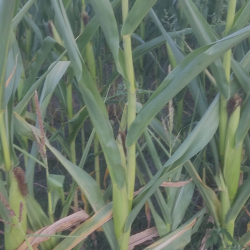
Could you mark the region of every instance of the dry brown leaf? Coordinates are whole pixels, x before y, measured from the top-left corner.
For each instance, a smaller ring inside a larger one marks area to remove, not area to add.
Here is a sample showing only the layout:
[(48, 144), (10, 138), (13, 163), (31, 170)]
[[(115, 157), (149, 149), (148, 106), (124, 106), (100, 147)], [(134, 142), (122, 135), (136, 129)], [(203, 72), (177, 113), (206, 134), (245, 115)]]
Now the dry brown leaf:
[[(51, 225), (43, 228), (34, 233), (34, 234), (45, 235), (53, 235), (56, 233), (61, 232), (68, 229), (72, 227), (76, 224), (80, 222), (84, 221), (89, 218), (89, 215), (84, 211), (80, 211), (64, 218), (59, 220)], [(51, 237), (49, 237), (30, 236), (32, 237), (28, 237), (29, 243), (30, 241), (31, 246), (37, 246), (41, 243), (48, 240)], [(27, 244), (28, 243), (24, 242), (23, 243), (18, 249), (19, 250), (27, 250), (28, 248)]]
[[(192, 181), (192, 179), (190, 179), (187, 181), (171, 182), (164, 182), (159, 186), (164, 187), (180, 187), (184, 186)], [(144, 187), (144, 186), (138, 190), (134, 192), (134, 196), (138, 195)]]
[(153, 227), (144, 231), (134, 235), (130, 237), (129, 244), (129, 248), (127, 249), (131, 250), (134, 249), (135, 246), (140, 244), (146, 241), (151, 240), (155, 237), (158, 237), (159, 235), (156, 227)]
[(163, 237), (163, 239), (159, 241), (154, 243), (146, 248), (145, 249), (145, 250), (151, 248), (149, 249), (153, 248), (158, 247), (157, 249), (163, 249), (163, 248), (168, 246), (168, 245), (176, 240), (182, 235), (186, 232), (191, 228), (193, 227), (196, 222), (196, 220), (195, 218), (192, 222), (180, 231), (176, 233), (171, 237), (166, 240)]
[(161, 185), (161, 187), (180, 187), (184, 186), (192, 181), (192, 179), (190, 179), (187, 181), (172, 182), (163, 182)]

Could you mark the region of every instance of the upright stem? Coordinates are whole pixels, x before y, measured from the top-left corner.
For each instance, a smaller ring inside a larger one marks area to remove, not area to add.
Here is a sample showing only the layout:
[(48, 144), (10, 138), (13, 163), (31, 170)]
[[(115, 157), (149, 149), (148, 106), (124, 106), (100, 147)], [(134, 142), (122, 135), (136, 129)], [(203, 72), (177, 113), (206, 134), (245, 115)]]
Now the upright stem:
[[(219, 127), (220, 139), (220, 160), (222, 165), (224, 164), (225, 144), (228, 117), (226, 108), (227, 104), (227, 100), (222, 96), (221, 95), (220, 106), (220, 123)], [(235, 12), (236, 4), (237, 0), (229, 0), (229, 1), (226, 26), (225, 31), (225, 35), (226, 35), (233, 25)], [(230, 81), (230, 77), (231, 59), (231, 50), (230, 50), (226, 52), (224, 56), (223, 63), (226, 75), (227, 80), (229, 85)]]
[[(225, 217), (227, 213), (230, 208), (230, 197), (228, 187), (229, 183), (228, 182), (228, 175), (234, 173), (233, 168), (238, 168), (236, 165), (235, 167), (232, 160), (231, 162), (231, 157), (235, 157), (238, 159), (240, 157), (236, 157), (236, 152), (234, 152), (234, 145), (230, 149), (229, 140), (229, 132), (227, 136), (227, 130), (231, 127), (228, 124), (227, 101), (229, 101), (221, 95), (220, 104), (220, 121), (219, 125), (220, 141), (220, 160), (223, 167), (223, 179), (221, 175), (221, 183), (223, 184), (222, 189), (220, 196), (222, 207), (222, 226), (228, 230), (233, 238), (234, 232), (234, 220), (227, 224), (225, 224)], [(225, 32), (225, 36), (233, 26), (236, 4), (236, 0), (229, 0), (226, 27)], [(232, 56), (231, 49), (224, 54), (223, 63), (228, 84), (230, 84), (231, 54)], [(230, 132), (230, 138), (233, 137), (234, 139), (234, 134)], [(226, 239), (224, 240), (229, 244), (232, 244)], [(230, 117), (229, 124), (233, 123), (232, 122)], [(231, 144), (234, 144), (234, 140), (231, 140)], [(227, 155), (230, 151), (231, 156)]]
[[(127, 87), (128, 95), (128, 116), (127, 125), (128, 129), (134, 120), (136, 115), (136, 93), (134, 77), (134, 72), (132, 56), (131, 37), (128, 35), (124, 36), (123, 37), (123, 41), (125, 56), (126, 75), (129, 82), (129, 86)], [(130, 210), (132, 206), (133, 194), (134, 190), (135, 174), (136, 163), (135, 158), (136, 160), (135, 153), (135, 142), (134, 144), (129, 147), (128, 146), (127, 153), (128, 151), (127, 158), (128, 156), (127, 163), (127, 186), (129, 206), (129, 210)], [(129, 8), (129, 1), (127, 0), (122, 0), (122, 7), (123, 23), (124, 23), (127, 17)]]

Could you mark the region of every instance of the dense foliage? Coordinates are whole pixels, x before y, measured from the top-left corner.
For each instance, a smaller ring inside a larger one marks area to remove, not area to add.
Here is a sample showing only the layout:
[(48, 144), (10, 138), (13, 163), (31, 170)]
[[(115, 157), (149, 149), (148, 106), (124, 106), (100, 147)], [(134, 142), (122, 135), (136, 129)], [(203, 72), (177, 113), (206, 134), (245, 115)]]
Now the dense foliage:
[(167, 249), (171, 250), (192, 249), (248, 249), (250, 245), (249, 203), (250, 187), (249, 165), (250, 161), (250, 25), (250, 0), (173, 0), (0, 0), (0, 213), (2, 244), (6, 250), (43, 249), (110, 249), (114, 250), (141, 249)]

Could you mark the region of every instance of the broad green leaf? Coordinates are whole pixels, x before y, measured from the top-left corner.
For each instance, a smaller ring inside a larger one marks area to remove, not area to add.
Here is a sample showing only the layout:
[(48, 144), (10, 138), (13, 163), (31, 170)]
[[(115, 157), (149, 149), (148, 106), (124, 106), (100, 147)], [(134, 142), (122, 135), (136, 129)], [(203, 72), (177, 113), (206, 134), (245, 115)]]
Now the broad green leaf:
[(89, 72), (88, 72), (84, 63), (82, 68), (83, 74), (81, 81), (79, 83), (79, 87), (84, 100), (88, 110), (89, 115), (93, 123), (95, 128), (101, 145), (104, 152), (105, 157), (111, 178), (112, 178), (113, 184), (117, 184), (120, 189), (122, 189), (125, 181), (125, 173), (121, 163), (120, 153), (118, 147), (117, 143), (114, 138), (112, 128), (108, 116), (106, 108), (100, 95), (94, 84)]
[(70, 62), (68, 61), (60, 61), (55, 65), (51, 71), (46, 77), (44, 84), (42, 93), (39, 102), (40, 100), (40, 106), (43, 119), (44, 118), (46, 113), (46, 110), (51, 98), (54, 91), (56, 87), (68, 68), (70, 64)]
[(58, 31), (61, 38), (62, 38), (68, 53), (75, 75), (78, 81), (80, 79), (82, 74), (81, 63), (81, 56), (75, 41), (75, 39), (67, 17), (67, 15), (61, 0), (59, 0), (59, 4), (57, 0), (51, 0), (52, 3), (54, 8), (55, 14), (55, 19), (58, 27)]
[(75, 140), (77, 135), (79, 131), (82, 127), (85, 121), (88, 117), (89, 116), (86, 105), (84, 107), (79, 110), (68, 122), (69, 123), (71, 123), (72, 128), (72, 132), (70, 134), (68, 138), (69, 143), (70, 143)]
[(33, 20), (31, 19), (26, 15), (25, 17), (24, 15), (24, 19), (26, 23), (27, 23), (30, 28), (34, 33), (37, 37), (40, 43), (42, 43), (43, 39), (43, 36), (39, 28)]
[(112, 216), (112, 203), (110, 203), (98, 211), (89, 219), (83, 223), (79, 226), (72, 232), (68, 235), (73, 237), (75, 238), (67, 238), (65, 239), (53, 249), (56, 250), (61, 250), (59, 249), (69, 250), (76, 246), (78, 244), (83, 240), (90, 234), (96, 230), (109, 220)]
[(25, 81), (22, 95), (25, 96), (26, 94), (30, 89), (32, 85), (36, 80), (38, 72), (39, 72), (41, 67), (48, 55), (51, 51), (55, 43), (55, 40), (50, 37), (46, 37), (43, 41), (40, 49), (36, 53), (34, 62), (31, 64), (29, 72), (29, 76)]
[(6, 82), (5, 81), (5, 74), (7, 58), (8, 53), (9, 49), (10, 31), (11, 21), (14, 9), (15, 0), (11, 0), (9, 1), (1, 1), (0, 6), (0, 32), (1, 36), (0, 45), (0, 96), (1, 100), (0, 101), (0, 113), (5, 107), (5, 86)]
[(21, 114), (24, 110), (28, 103), (32, 97), (35, 91), (40, 85), (46, 77), (62, 58), (64, 56), (65, 52), (56, 60), (56, 61), (52, 63), (47, 71), (35, 82), (27, 92), (24, 97), (17, 105), (14, 109), (18, 114)]
[[(96, 212), (106, 205), (105, 204), (102, 197), (102, 193), (97, 184), (92, 177), (83, 170), (78, 167), (71, 162), (66, 159), (63, 155), (48, 143), (46, 143), (46, 145), (66, 169), (69, 173), (72, 176), (79, 186), (84, 192), (94, 211)], [(113, 225), (111, 221), (103, 225), (104, 231), (112, 249), (119, 249), (117, 244), (118, 244), (116, 239), (115, 237)]]
[[(208, 106), (203, 88), (202, 89), (200, 81), (198, 77), (195, 77), (188, 85), (188, 86), (193, 98), (197, 104), (197, 108), (200, 115), (201, 117), (205, 113), (208, 107)], [(176, 63), (180, 63), (184, 58), (183, 52), (180, 51), (176, 44), (170, 36), (170, 32), (169, 35), (165, 30), (159, 19), (153, 10), (151, 9), (149, 14), (151, 18), (163, 35), (165, 39), (173, 53)], [(210, 144), (212, 151), (213, 156), (215, 163), (216, 166), (219, 166), (218, 152), (216, 144), (214, 138), (210, 141)]]
[(123, 25), (121, 30), (121, 34), (122, 36), (131, 35), (139, 25), (143, 19), (149, 11), (157, 1), (158, 0), (148, 0), (146, 1), (142, 0), (136, 0), (125, 21)]
[(250, 1), (247, 1), (247, 2), (242, 8), (239, 12), (240, 13), (236, 13), (235, 22), (233, 26), (229, 31), (228, 33), (230, 34), (231, 33), (236, 32), (236, 31), (241, 29), (246, 25), (250, 18)]
[(215, 220), (217, 226), (220, 226), (220, 220), (219, 222), (221, 206), (220, 202), (217, 197), (214, 191), (210, 188), (204, 184), (192, 163), (189, 161), (183, 165), (185, 166), (185, 167), (187, 171), (192, 178), (194, 182), (198, 188), (204, 200), (208, 210)]
[[(204, 46), (214, 42), (217, 40), (216, 36), (211, 28), (211, 27), (204, 18), (203, 16), (192, 1), (186, 0), (184, 0), (180, 2), (180, 4), (182, 6), (182, 10), (191, 26), (196, 37), (201, 46)], [(229, 98), (230, 91), (228, 82), (225, 73), (223, 64), (220, 58), (219, 58), (213, 62), (210, 66), (211, 69), (214, 77), (215, 77), (217, 85), (221, 93), (225, 98)]]
[(248, 177), (239, 188), (236, 195), (235, 200), (231, 207), (226, 216), (226, 223), (236, 219), (242, 208), (248, 199), (250, 195), (250, 178)]
[(249, 74), (247, 72), (241, 64), (236, 61), (232, 58), (231, 61), (231, 66), (235, 75), (239, 82), (246, 94), (248, 94), (250, 90), (250, 81), (249, 83), (250, 78)]
[[(40, 99), (40, 107), (41, 111), (42, 119), (44, 119), (46, 113), (47, 107), (54, 91), (59, 82), (65, 73), (70, 63), (71, 62), (65, 61), (59, 61), (52, 69), (48, 74), (46, 77), (44, 85)], [(26, 168), (26, 179), (28, 186), (29, 191), (32, 196), (33, 194), (33, 184), (34, 176), (35, 164), (36, 164), (34, 160), (30, 158), (28, 161)], [(31, 155), (36, 158), (38, 157), (38, 151), (39, 153), (38, 147), (36, 142), (33, 142), (31, 150)], [(38, 121), (36, 118), (36, 127), (38, 127)]]
[[(90, 175), (80, 168), (68, 160), (56, 149), (46, 140), (46, 145), (48, 149), (49, 149), (65, 168), (76, 182), (81, 189), (85, 194), (92, 207), (95, 212), (99, 211), (101, 208), (105, 206), (105, 202), (103, 200), (102, 192), (98, 185), (95, 181)], [(15, 125), (18, 129), (18, 133), (23, 136), (33, 139), (34, 137), (34, 133), (38, 135), (40, 134), (39, 130), (35, 127), (29, 124), (21, 117), (17, 114), (15, 114)], [(115, 250), (119, 249), (118, 243), (115, 237), (114, 229), (113, 227), (113, 223), (110, 221), (103, 225), (104, 231), (112, 249)]]
[(177, 171), (180, 166), (192, 157), (206, 146), (213, 136), (216, 131), (218, 127), (219, 121), (219, 95), (217, 95), (213, 102), (198, 124), (181, 145), (169, 159), (164, 165), (147, 184), (137, 197), (134, 200), (134, 207), (129, 215), (125, 226), (125, 230), (128, 230), (134, 220), (144, 204), (162, 183), (164, 181), (170, 176)]
[(239, 123), (236, 131), (235, 146), (236, 147), (243, 141), (248, 132), (250, 128), (250, 116), (249, 112), (250, 108), (250, 98), (248, 98), (247, 102), (241, 115)]
[(14, 95), (21, 78), (21, 76), (23, 69), (23, 65), (21, 56), (18, 44), (15, 38), (14, 33), (11, 33), (11, 39), (13, 39), (14, 40), (13, 45), (8, 54), (8, 58), (6, 66), (6, 78), (5, 82), (8, 82), (5, 95), (6, 104), (8, 103), (12, 95)]
[(178, 192), (176, 200), (172, 209), (172, 223), (171, 227), (174, 231), (181, 222), (184, 217), (184, 216), (189, 205), (193, 196), (193, 195), (195, 184), (194, 182), (191, 182), (186, 185), (180, 188), (180, 191)]
[[(86, 46), (94, 35), (98, 29), (100, 25), (99, 18), (98, 20), (97, 16), (94, 16), (88, 23), (79, 37), (78, 39), (77, 37), (77, 45), (81, 54), (82, 54)], [(122, 1), (120, 0), (115, 0), (111, 2), (111, 4), (113, 8), (117, 7), (117, 5)]]
[[(166, 39), (163, 34), (160, 36), (155, 38), (151, 40), (144, 43), (145, 44), (140, 45), (133, 50), (133, 60), (135, 61), (141, 57), (141, 56), (158, 47), (166, 42)], [(181, 31), (171, 32), (168, 33), (168, 35), (172, 38), (174, 38), (192, 33), (192, 29), (188, 28)], [(182, 57), (184, 57), (183, 54)]]
[(28, 213), (27, 212), (29, 222), (33, 231), (36, 231), (40, 229), (45, 226), (50, 225), (50, 221), (46, 214), (44, 212), (39, 204), (32, 196), (28, 195), (26, 198), (27, 209)]
[(160, 236), (165, 236), (169, 231), (169, 229), (164, 221), (161, 217), (157, 212), (155, 209), (151, 200), (146, 201), (148, 202), (150, 208), (150, 212), (152, 213), (156, 226)]
[[(158, 171), (162, 168), (162, 165), (159, 157), (157, 153), (156, 148), (155, 148), (152, 140), (148, 132), (146, 130), (144, 133), (146, 140), (149, 151), (155, 166)], [(171, 224), (172, 221), (171, 220), (170, 212), (169, 208), (164, 199), (158, 199), (158, 202), (162, 212), (163, 216), (165, 220), (168, 224)]]
[(239, 240), (239, 244), (240, 243), (242, 247), (245, 247), (249, 244), (250, 240), (250, 232), (248, 232), (242, 236)]
[(34, 4), (35, 0), (28, 0), (24, 6), (22, 8), (16, 15), (13, 19), (12, 21), (12, 25), (11, 26), (12, 30), (14, 30), (24, 17), (32, 6)]
[(195, 77), (209, 65), (218, 58), (231, 48), (246, 38), (250, 35), (250, 27), (247, 27), (213, 44), (202, 47), (194, 51), (185, 58), (165, 79), (153, 94), (138, 115), (132, 124), (128, 132), (126, 142), (127, 146), (132, 145), (140, 136), (143, 131), (153, 118), (164, 106), (171, 99), (177, 94)]
[(192, 229), (198, 218), (204, 214), (205, 210), (203, 209), (200, 211), (180, 227), (166, 236), (157, 241), (151, 245), (145, 248), (145, 250), (156, 250), (165, 249), (178, 250), (183, 248), (190, 242), (192, 233)]
[(124, 78), (125, 74), (123, 62), (124, 63), (123, 53), (120, 49), (119, 44), (119, 36), (116, 19), (113, 11), (111, 3), (107, 0), (101, 0), (103, 1), (95, 0), (91, 0), (90, 3), (92, 6), (95, 12), (95, 14), (98, 19), (110, 49), (113, 55), (117, 70)]
[(47, 180), (48, 186), (48, 190), (51, 194), (52, 202), (52, 209), (54, 214), (56, 207), (56, 206), (59, 199), (60, 197), (63, 205), (65, 201), (63, 186), (64, 181), (65, 177), (66, 176), (60, 175), (58, 175), (50, 174)]

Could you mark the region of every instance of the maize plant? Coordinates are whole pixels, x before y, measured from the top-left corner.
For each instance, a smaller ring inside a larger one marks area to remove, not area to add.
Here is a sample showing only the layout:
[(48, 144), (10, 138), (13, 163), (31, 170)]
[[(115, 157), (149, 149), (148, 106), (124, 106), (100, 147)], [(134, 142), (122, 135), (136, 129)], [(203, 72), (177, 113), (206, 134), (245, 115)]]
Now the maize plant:
[(214, 1), (181, 0), (175, 1), (151, 0), (0, 0), (0, 223), (0, 246), (7, 250), (109, 249), (115, 250), (140, 249), (248, 249), (250, 245), (248, 205), (250, 194), (249, 164), (250, 160), (250, 94), (250, 1), (222, 0)]

